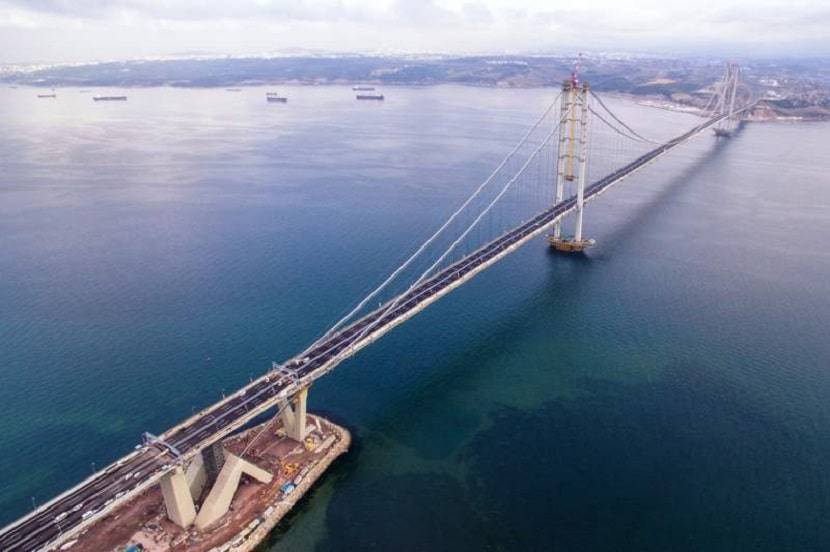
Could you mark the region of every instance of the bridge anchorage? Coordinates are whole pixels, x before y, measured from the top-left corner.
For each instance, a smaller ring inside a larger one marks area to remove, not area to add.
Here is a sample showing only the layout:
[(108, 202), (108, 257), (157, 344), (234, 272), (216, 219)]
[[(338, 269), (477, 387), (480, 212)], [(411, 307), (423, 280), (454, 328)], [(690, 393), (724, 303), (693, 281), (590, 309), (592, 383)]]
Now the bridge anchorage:
[(561, 109), (559, 131), (558, 155), (556, 159), (556, 176), (555, 205), (563, 201), (566, 182), (576, 182), (576, 212), (575, 231), (573, 237), (562, 237), (561, 220), (555, 222), (552, 234), (548, 237), (551, 247), (557, 251), (567, 253), (581, 252), (595, 244), (595, 239), (583, 239), (583, 216), (589, 133), (588, 115), (589, 111), (588, 102), (590, 87), (587, 81), (580, 85), (575, 72), (570, 79), (564, 80), (561, 96)]
[[(229, 510), (243, 475), (262, 484), (270, 484), (275, 475), (245, 458), (246, 454), (262, 432), (272, 431), (274, 426), (282, 426), (274, 433), (303, 445), (309, 432), (307, 425), (307, 400), (309, 385), (300, 387), (294, 394), (280, 398), (270, 422), (266, 422), (240, 454), (233, 454), (227, 451), (221, 441), (216, 441), (191, 458), (187, 463), (181, 462), (171, 471), (163, 475), (159, 482), (167, 518), (181, 528), (186, 529), (192, 526), (199, 530), (204, 530), (216, 524)], [(296, 372), (285, 366), (273, 363), (271, 373), (264, 379), (287, 385), (295, 385), (299, 382)], [(150, 436), (144, 440), (174, 449), (157, 437)], [(207, 494), (197, 511), (197, 497)]]

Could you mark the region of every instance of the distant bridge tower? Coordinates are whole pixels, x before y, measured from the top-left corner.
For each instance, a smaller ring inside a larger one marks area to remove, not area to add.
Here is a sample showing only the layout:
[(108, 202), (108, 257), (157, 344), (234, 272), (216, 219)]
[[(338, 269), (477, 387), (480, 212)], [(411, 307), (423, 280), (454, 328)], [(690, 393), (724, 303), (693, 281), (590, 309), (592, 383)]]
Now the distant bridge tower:
[(596, 243), (591, 239), (583, 239), (583, 217), (589, 133), (588, 114), (589, 84), (585, 82), (579, 84), (575, 71), (570, 79), (564, 80), (561, 98), (560, 128), (556, 174), (555, 205), (564, 199), (565, 182), (576, 182), (576, 216), (574, 237), (570, 238), (562, 237), (560, 222), (555, 222), (553, 234), (548, 238), (552, 247), (561, 252), (579, 252)]
[(716, 136), (721, 137), (731, 137), (738, 123), (735, 113), (735, 105), (737, 90), (739, 86), (740, 74), (740, 70), (738, 65), (734, 63), (728, 63), (723, 77), (716, 90), (717, 97), (717, 101), (715, 105), (714, 112), (718, 114), (727, 114), (726, 118), (722, 120), (714, 130)]

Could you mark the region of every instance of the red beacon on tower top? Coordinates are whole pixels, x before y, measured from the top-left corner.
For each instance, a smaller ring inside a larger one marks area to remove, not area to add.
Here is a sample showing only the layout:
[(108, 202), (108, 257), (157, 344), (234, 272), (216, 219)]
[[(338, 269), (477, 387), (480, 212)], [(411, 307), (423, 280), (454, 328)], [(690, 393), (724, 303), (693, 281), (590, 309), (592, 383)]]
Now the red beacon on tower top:
[(578, 87), (579, 83), (579, 72), (582, 59), (582, 52), (579, 52), (576, 60), (574, 63), (574, 67), (571, 73), (571, 83), (574, 88)]

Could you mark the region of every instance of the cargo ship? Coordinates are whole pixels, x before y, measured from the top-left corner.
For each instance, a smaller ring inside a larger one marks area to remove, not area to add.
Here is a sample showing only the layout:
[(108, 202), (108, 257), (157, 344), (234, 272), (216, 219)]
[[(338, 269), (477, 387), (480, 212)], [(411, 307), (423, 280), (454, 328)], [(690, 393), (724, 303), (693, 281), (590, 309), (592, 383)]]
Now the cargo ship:
[(126, 101), (128, 96), (122, 95), (109, 95), (107, 96), (93, 96), (93, 101)]
[(38, 94), (37, 97), (40, 98), (56, 98), (56, 94), (54, 93), (50, 93), (52, 94)]
[(384, 95), (382, 94), (357, 94), (356, 97), (357, 100), (380, 100), (380, 101), (384, 100)]
[(287, 97), (281, 96), (275, 92), (266, 92), (266, 98), (267, 102), (287, 103)]
[(355, 86), (351, 88), (354, 91), (374, 91), (376, 87), (368, 86)]

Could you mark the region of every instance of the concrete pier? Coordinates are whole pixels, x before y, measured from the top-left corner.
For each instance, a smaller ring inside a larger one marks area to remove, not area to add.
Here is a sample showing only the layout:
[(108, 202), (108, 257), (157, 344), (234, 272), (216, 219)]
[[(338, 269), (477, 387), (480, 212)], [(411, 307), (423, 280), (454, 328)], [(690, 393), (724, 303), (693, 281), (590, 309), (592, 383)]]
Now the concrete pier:
[(281, 404), (282, 412), (281, 414), (286, 434), (290, 438), (299, 442), (303, 441), (307, 432), (306, 425), (308, 388), (306, 387), (297, 393), (291, 401)]
[(168, 518), (180, 527), (185, 528), (191, 525), (196, 517), (196, 512), (188, 481), (180, 466), (162, 479), (160, 485)]
[(232, 454), (228, 454), (214, 485), (203, 503), (195, 522), (197, 528), (203, 530), (217, 521), (227, 512), (243, 474), (249, 475), (261, 483), (266, 484), (270, 483), (272, 479), (272, 474)]

